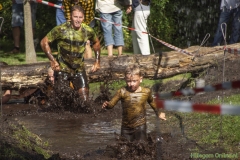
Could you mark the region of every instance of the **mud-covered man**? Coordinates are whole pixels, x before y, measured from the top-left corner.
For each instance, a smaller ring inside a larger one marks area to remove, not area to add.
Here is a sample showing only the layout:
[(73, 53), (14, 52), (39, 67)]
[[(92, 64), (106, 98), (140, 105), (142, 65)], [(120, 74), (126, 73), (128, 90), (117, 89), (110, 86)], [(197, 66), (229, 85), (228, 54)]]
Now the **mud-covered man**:
[(117, 103), (120, 99), (121, 100), (122, 108), (122, 117), (121, 136), (125, 137), (127, 140), (132, 141), (146, 141), (147, 139), (146, 128), (146, 102), (150, 103), (149, 104), (155, 112), (158, 117), (164, 120), (166, 120), (165, 115), (166, 114), (161, 112), (160, 114), (159, 114), (154, 101), (151, 90), (149, 88), (141, 87), (140, 84), (142, 81), (143, 77), (141, 73), (140, 68), (136, 65), (131, 65), (126, 69), (125, 74), (125, 79), (127, 86), (123, 87), (117, 91), (113, 98), (109, 102), (105, 101), (102, 106), (102, 108), (112, 109)]
[[(59, 78), (69, 81), (73, 84), (74, 89), (78, 91), (81, 99), (85, 101), (88, 100), (89, 91), (89, 87), (88, 83), (85, 69), (84, 64), (84, 55), (85, 46), (88, 39), (93, 43), (93, 49), (95, 53), (95, 62), (92, 67), (90, 71), (94, 72), (100, 68), (100, 42), (95, 33), (93, 29), (85, 24), (82, 23), (84, 19), (84, 11), (82, 7), (74, 5), (71, 9), (71, 21), (62, 24), (53, 28), (41, 41), (41, 46), (43, 50), (49, 59), (53, 70), (56, 71), (56, 80)], [(58, 51), (58, 55), (56, 60), (53, 56), (49, 44), (55, 40), (57, 41)]]

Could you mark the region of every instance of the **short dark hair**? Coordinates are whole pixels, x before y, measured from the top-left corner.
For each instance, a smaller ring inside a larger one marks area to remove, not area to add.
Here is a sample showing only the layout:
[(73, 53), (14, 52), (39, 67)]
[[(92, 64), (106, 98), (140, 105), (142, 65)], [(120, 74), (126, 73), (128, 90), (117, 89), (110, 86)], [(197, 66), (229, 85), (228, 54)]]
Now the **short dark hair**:
[(75, 5), (71, 7), (71, 13), (72, 15), (73, 11), (77, 11), (76, 10), (82, 13), (84, 14), (82, 15), (85, 15), (85, 11), (84, 10), (81, 6), (77, 5)]
[(125, 76), (132, 75), (130, 76), (137, 75), (142, 76), (142, 73), (138, 65), (134, 64), (130, 65), (126, 68), (125, 72)]

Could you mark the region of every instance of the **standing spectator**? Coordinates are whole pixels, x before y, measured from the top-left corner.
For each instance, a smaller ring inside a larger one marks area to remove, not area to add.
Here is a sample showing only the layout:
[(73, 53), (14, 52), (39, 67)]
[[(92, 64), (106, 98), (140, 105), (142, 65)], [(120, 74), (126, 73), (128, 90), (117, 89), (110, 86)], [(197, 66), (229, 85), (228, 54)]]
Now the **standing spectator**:
[[(71, 20), (70, 13), (71, 12), (70, 10), (72, 6), (77, 5), (81, 6), (84, 9), (85, 13), (85, 17), (83, 23), (85, 23), (91, 27), (93, 27), (95, 26), (94, 11), (94, 0), (63, 0), (63, 6), (66, 20), (69, 21)], [(92, 51), (90, 45), (91, 42), (89, 41), (87, 41), (84, 57), (85, 58), (92, 58)]]
[[(12, 0), (12, 19), (11, 26), (12, 24), (12, 29), (14, 44), (14, 49), (8, 53), (19, 53), (20, 51), (20, 36), (21, 28), (23, 25), (24, 21), (24, 17), (23, 2), (25, 0)], [(33, 34), (34, 34), (35, 27), (36, 15), (37, 8), (37, 4), (33, 2), (31, 2), (31, 11)]]
[[(221, 45), (221, 44), (223, 40), (223, 35), (221, 27), (222, 23), (227, 23), (231, 18), (232, 20), (232, 32), (230, 37), (229, 44), (237, 43), (240, 35), (240, 23), (239, 19), (240, 15), (240, 6), (239, 8), (240, 3), (239, 0), (222, 0), (221, 3), (221, 7), (220, 5), (221, 12), (218, 24), (217, 30), (214, 37), (214, 42), (213, 40), (212, 46), (214, 46)], [(222, 29), (225, 30), (225, 29), (226, 28)], [(224, 25), (223, 27), (225, 27)], [(224, 32), (225, 34), (225, 31)]]
[[(64, 10), (59, 8), (57, 8), (56, 11), (56, 24), (59, 25), (66, 22), (66, 19), (64, 14)], [(57, 0), (57, 3), (56, 4), (60, 6), (62, 6), (62, 1), (64, 0)]]
[[(84, 60), (83, 53), (84, 55), (85, 45), (87, 40), (91, 40), (93, 43), (93, 49), (95, 53), (95, 62), (92, 67), (92, 73), (100, 68), (100, 42), (92, 28), (82, 22), (84, 21), (84, 11), (82, 7), (77, 5), (72, 7), (71, 12), (71, 21), (62, 24), (53, 28), (41, 41), (41, 46), (46, 55), (49, 59), (51, 64), (51, 68), (56, 72), (56, 80), (60, 79), (68, 81), (72, 83), (75, 90), (79, 92), (81, 99), (85, 101), (88, 100), (89, 92), (89, 87), (86, 73), (84, 65)], [(53, 57), (51, 49), (48, 44), (56, 40), (57, 41), (58, 49), (58, 55), (57, 60)]]
[[(122, 28), (122, 13), (121, 6), (116, 3), (112, 0), (97, 0), (96, 3), (96, 12), (97, 10), (100, 14), (100, 16), (102, 19), (121, 25), (113, 25), (110, 23), (101, 21), (101, 25), (103, 29), (104, 36), (105, 46), (107, 46), (108, 56), (111, 57), (113, 56), (113, 46), (116, 46), (118, 51), (118, 56), (122, 55), (122, 48), (124, 45), (123, 33)], [(113, 34), (112, 35), (112, 30), (115, 33)]]
[[(132, 0), (132, 4), (134, 11), (134, 16), (133, 20), (132, 27), (139, 31), (148, 32), (147, 29), (147, 19), (150, 14), (150, 0)], [(150, 55), (149, 36), (140, 32), (132, 31), (132, 36), (133, 48), (134, 54)]]

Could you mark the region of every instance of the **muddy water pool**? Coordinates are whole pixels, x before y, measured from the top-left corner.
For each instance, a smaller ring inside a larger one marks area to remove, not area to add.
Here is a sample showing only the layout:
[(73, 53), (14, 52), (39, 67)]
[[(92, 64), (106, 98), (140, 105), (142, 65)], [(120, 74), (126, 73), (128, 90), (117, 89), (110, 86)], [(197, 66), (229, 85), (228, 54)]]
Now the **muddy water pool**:
[[(64, 114), (60, 113), (42, 113), (37, 106), (35, 106), (20, 103), (20, 104), (3, 105), (4, 112), (14, 112), (18, 110), (25, 110), (27, 114), (21, 115), (14, 115), (9, 118), (17, 120), (20, 124), (24, 125), (27, 129), (36, 134), (44, 141), (47, 141), (51, 149), (55, 153), (74, 153), (77, 151), (83, 154), (88, 152), (100, 150), (104, 150), (108, 144), (113, 144), (115, 141), (115, 132), (120, 135), (121, 121), (121, 116), (116, 116), (112, 115), (117, 113), (117, 114), (121, 115), (121, 110), (113, 111), (109, 110), (105, 118), (105, 115), (98, 116), (90, 115), (85, 115), (81, 116), (81, 113), (78, 114), (69, 112)], [(154, 113), (151, 109), (147, 109), (147, 124), (148, 128), (147, 132), (150, 132), (154, 130), (156, 125), (155, 122), (156, 117)], [(30, 110), (35, 110), (35, 114), (31, 114)]]

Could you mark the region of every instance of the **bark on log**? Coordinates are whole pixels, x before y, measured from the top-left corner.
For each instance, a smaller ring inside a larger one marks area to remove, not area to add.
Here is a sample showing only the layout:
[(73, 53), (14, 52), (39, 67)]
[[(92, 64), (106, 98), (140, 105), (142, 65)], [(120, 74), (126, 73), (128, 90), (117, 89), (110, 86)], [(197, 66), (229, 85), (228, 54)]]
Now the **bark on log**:
[[(104, 81), (106, 79), (124, 79), (124, 71), (127, 66), (131, 64), (139, 64), (144, 74), (144, 78), (155, 79), (165, 78), (173, 76), (178, 74), (185, 73), (189, 73), (197, 71), (202, 70), (211, 66), (215, 65), (218, 60), (222, 60), (224, 57), (224, 50), (216, 50), (224, 47), (204, 47), (200, 48), (199, 53), (197, 51), (199, 48), (199, 46), (194, 46), (186, 49), (186, 50), (196, 55), (197, 53), (202, 56), (193, 58), (193, 57), (176, 51), (164, 52), (162, 54), (160, 65), (159, 64), (159, 54), (146, 56), (138, 55), (129, 55), (118, 57), (109, 58), (105, 56), (106, 57), (101, 57), (101, 69), (96, 72), (92, 73), (90, 71), (95, 59), (86, 59), (85, 62), (86, 69), (90, 82)], [(9, 89), (14, 90), (18, 90), (21, 88), (36, 88), (43, 84), (47, 76), (47, 70), (50, 66), (50, 62), (43, 62), (39, 63), (21, 65), (1, 66), (1, 84), (3, 90)], [(225, 56), (225, 60), (229, 60), (232, 58), (239, 58), (236, 55), (226, 52)], [(238, 48), (239, 44), (235, 44), (233, 45), (229, 45), (228, 48)]]

